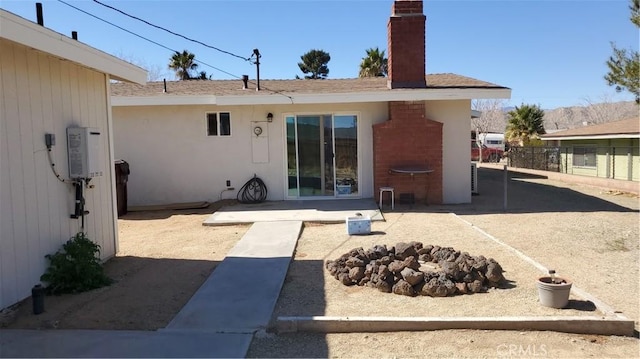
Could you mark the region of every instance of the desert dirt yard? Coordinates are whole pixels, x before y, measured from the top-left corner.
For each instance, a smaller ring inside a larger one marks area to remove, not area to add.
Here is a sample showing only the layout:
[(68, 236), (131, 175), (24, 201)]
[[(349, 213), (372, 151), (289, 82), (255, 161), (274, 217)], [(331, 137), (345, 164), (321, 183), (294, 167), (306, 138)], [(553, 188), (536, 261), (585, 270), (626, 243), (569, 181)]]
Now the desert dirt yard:
[[(551, 309), (538, 304), (535, 281), (542, 273), (493, 239), (506, 243), (546, 267), (556, 269), (559, 275), (571, 279), (576, 286), (608, 304), (635, 322), (636, 337), (624, 337), (525, 331), (448, 330), (421, 332), (256, 334), (250, 348), (248, 357), (422, 358), (427, 357), (605, 357), (640, 358), (640, 342), (637, 337), (640, 313), (639, 266), (640, 245), (638, 196), (524, 176), (511, 179), (508, 211), (501, 210), (501, 198), (491, 198), (487, 189), (475, 198), (472, 205), (450, 206), (397, 206), (393, 212), (384, 207), (385, 222), (372, 222), (372, 235), (348, 236), (344, 224), (305, 224), (273, 316), (448, 316), (596, 316), (601, 314), (581, 298), (572, 295), (570, 309)], [(111, 286), (80, 294), (46, 297), (44, 314), (32, 315), (30, 298), (1, 315), (0, 324), (7, 328), (66, 329), (156, 330), (165, 327), (247, 230), (249, 225), (206, 227), (201, 223), (222, 205), (233, 205), (234, 201), (225, 201), (197, 210), (131, 212), (119, 219), (120, 252), (104, 264), (106, 272), (116, 282)], [(325, 271), (324, 263), (358, 247), (368, 248), (377, 244), (393, 245), (410, 241), (443, 246), (497, 260), (505, 270), (504, 276), (512, 284), (506, 289), (492, 289), (485, 293), (442, 298), (408, 297), (379, 292), (369, 287), (343, 286)]]

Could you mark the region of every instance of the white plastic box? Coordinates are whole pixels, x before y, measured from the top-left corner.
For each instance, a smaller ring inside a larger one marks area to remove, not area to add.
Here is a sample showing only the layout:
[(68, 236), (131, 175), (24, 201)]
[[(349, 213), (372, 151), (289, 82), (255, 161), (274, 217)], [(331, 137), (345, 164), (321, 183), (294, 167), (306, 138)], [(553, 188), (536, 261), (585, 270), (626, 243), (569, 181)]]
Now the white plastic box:
[(366, 234), (371, 234), (371, 221), (370, 217), (366, 216), (355, 216), (353, 217), (347, 217), (346, 220), (347, 232), (349, 235)]

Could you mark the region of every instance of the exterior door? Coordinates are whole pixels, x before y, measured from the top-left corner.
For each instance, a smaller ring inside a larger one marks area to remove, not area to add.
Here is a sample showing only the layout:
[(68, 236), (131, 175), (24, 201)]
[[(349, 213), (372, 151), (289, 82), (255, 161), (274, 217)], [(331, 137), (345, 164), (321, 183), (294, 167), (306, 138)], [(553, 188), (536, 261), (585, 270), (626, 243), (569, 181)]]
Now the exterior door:
[(325, 114), (321, 115), (302, 115), (286, 117), (287, 145), (287, 198), (324, 197), (332, 198), (338, 196), (354, 196), (358, 195), (357, 174), (357, 117), (352, 115), (336, 115)]

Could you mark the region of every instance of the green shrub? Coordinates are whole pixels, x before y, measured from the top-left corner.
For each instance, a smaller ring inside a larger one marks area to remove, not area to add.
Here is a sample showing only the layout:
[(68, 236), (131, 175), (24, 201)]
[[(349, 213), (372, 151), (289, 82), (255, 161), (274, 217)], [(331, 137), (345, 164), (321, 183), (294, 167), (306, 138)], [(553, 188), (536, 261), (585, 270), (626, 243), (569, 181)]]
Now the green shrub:
[(99, 258), (100, 246), (92, 241), (83, 232), (79, 232), (64, 244), (62, 248), (52, 255), (48, 253), (45, 257), (50, 261), (50, 265), (40, 279), (47, 284), (47, 290), (49, 294), (78, 293), (110, 285), (113, 281), (105, 275)]

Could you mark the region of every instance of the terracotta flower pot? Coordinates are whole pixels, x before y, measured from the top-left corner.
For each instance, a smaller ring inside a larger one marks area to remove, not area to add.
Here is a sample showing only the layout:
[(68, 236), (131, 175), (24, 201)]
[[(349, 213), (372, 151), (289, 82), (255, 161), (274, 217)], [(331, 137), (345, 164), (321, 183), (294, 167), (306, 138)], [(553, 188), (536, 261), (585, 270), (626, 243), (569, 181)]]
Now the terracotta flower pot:
[(556, 277), (555, 279), (555, 283), (552, 282), (552, 278), (548, 276), (538, 278), (537, 284), (540, 303), (544, 306), (555, 308), (564, 308), (568, 303), (572, 282), (564, 278)]

